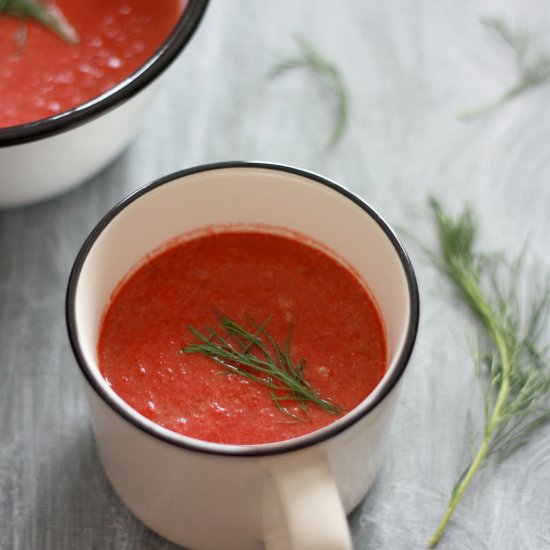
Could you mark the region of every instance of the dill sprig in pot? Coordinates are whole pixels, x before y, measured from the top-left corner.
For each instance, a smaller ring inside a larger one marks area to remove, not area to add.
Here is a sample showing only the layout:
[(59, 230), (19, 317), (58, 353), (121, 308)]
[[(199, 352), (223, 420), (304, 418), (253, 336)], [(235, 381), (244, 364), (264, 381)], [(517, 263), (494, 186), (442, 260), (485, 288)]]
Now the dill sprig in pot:
[(79, 37), (76, 31), (67, 20), (59, 8), (34, 0), (0, 0), (0, 14), (4, 13), (24, 20), (27, 19), (33, 20), (49, 29), (70, 44), (75, 44), (79, 42)]

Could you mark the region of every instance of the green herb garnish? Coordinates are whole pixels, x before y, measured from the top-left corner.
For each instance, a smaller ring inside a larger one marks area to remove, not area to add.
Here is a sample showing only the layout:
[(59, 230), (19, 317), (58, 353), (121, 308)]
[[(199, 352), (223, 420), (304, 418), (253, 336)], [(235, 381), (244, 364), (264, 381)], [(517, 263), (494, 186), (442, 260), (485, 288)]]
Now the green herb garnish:
[(485, 405), (484, 415), (485, 423), (483, 437), (477, 452), (458, 480), (453, 490), (445, 514), (429, 542), (430, 548), (437, 544), (451, 516), (476, 472), (487, 463), (487, 459), (492, 456), (499, 462), (527, 443), (534, 431), (550, 420), (550, 364), (549, 345), (541, 343), (542, 336), (548, 337), (547, 327), (550, 304), (550, 280), (538, 290), (532, 280), (525, 281), (534, 297), (527, 307), (522, 299), (523, 254), (510, 264), (501, 253), (483, 254), (475, 251), (474, 246), (477, 235), (477, 226), (471, 209), (467, 207), (457, 219), (450, 218), (437, 200), (432, 199), (431, 204), (435, 215), (440, 245), (440, 256), (431, 254), (433, 261), (453, 283), (460, 297), (479, 321), (479, 349), (474, 355), (474, 364), (482, 386)]
[(309, 68), (328, 88), (333, 93), (337, 100), (337, 110), (336, 123), (332, 133), (329, 138), (329, 145), (333, 145), (341, 138), (348, 120), (348, 95), (338, 68), (321, 54), (307, 41), (301, 37), (296, 37), (296, 40), (301, 48), (302, 54), (296, 57), (289, 58), (284, 60), (275, 66), (271, 72), (271, 76), (276, 76), (290, 69), (302, 67)]
[(523, 29), (513, 29), (499, 18), (488, 18), (481, 21), (488, 27), (492, 29), (507, 43), (511, 46), (516, 56), (518, 75), (517, 81), (494, 101), (480, 107), (459, 113), (460, 118), (470, 118), (485, 113), (498, 107), (511, 100), (529, 89), (547, 82), (550, 78), (550, 55), (536, 49), (533, 36), (527, 31)]
[[(279, 344), (267, 330), (270, 317), (259, 325), (250, 320), (253, 329), (249, 330), (226, 316), (220, 315), (221, 332), (210, 328), (203, 334), (191, 325), (189, 329), (200, 342), (189, 344), (181, 350), (186, 353), (199, 353), (205, 355), (229, 371), (268, 387), (271, 391), (271, 398), (279, 410), (296, 421), (309, 421), (309, 404), (316, 405), (333, 414), (342, 413), (342, 408), (331, 400), (319, 396), (317, 392), (304, 378), (304, 370), (307, 362), (303, 359), (296, 362), (292, 360), (290, 351), (292, 327), (290, 326), (286, 340), (283, 345)], [(285, 404), (291, 401), (300, 408), (303, 414), (300, 416), (291, 412)]]
[(10, 15), (24, 19), (30, 19), (35, 20), (55, 33), (64, 40), (71, 44), (75, 44), (79, 42), (79, 37), (75, 30), (66, 19), (60, 9), (51, 5), (46, 5), (36, 0), (0, 0), (0, 14), (4, 13)]

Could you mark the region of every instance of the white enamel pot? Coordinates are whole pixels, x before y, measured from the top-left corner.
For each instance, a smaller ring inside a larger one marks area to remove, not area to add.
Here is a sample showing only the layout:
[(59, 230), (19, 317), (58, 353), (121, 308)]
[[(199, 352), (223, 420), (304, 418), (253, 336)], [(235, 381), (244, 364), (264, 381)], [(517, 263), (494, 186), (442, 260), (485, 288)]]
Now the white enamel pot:
[[(136, 192), (112, 209), (90, 234), (76, 259), (68, 285), (66, 310), (69, 338), (83, 377), (94, 431), (105, 473), (122, 500), (138, 518), (158, 534), (189, 549), (254, 549), (335, 550), (352, 548), (346, 516), (366, 494), (382, 462), (384, 444), (395, 408), (401, 378), (412, 352), (418, 327), (419, 301), (414, 272), (404, 248), (384, 220), (366, 203), (337, 184), (309, 172), (274, 164), (234, 162), (196, 167), (165, 177)], [(96, 348), (101, 317), (117, 284), (146, 256), (177, 236), (211, 224), (265, 224), (283, 227), (304, 234), (329, 247), (357, 270), (375, 297), (385, 323), (389, 360), (387, 372), (377, 388), (356, 408), (327, 427), (307, 435), (278, 443), (239, 446), (209, 443), (179, 435), (157, 425), (135, 412), (110, 389), (98, 371)]]
[(143, 114), (149, 104), (159, 77), (179, 55), (198, 27), (209, 0), (189, 0), (180, 19), (167, 39), (144, 65), (109, 91), (73, 109), (42, 120), (6, 128), (0, 128), (0, 208), (20, 206), (46, 199), (80, 184), (98, 172), (114, 159), (130, 142), (137, 132)]

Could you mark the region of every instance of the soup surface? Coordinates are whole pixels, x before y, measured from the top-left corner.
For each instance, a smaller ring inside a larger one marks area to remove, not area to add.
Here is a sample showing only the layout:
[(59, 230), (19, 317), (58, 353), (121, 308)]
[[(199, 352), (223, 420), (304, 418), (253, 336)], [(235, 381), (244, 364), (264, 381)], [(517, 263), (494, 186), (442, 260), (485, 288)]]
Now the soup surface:
[(0, 127), (8, 127), (49, 117), (71, 109), (103, 93), (119, 83), (142, 65), (155, 52), (170, 33), (182, 12), (183, 3), (179, 0), (56, 0), (48, 4), (61, 10), (65, 18), (76, 31), (80, 41), (76, 44), (70, 44), (37, 22), (0, 13)]
[[(114, 390), (133, 408), (156, 423), (176, 432), (207, 441), (231, 444), (259, 444), (293, 438), (325, 426), (355, 407), (373, 390), (385, 372), (387, 355), (384, 328), (378, 309), (369, 292), (354, 273), (329, 253), (297, 237), (265, 230), (241, 231), (209, 231), (182, 241), (147, 260), (119, 286), (105, 312), (98, 341), (98, 354), (101, 373)], [(282, 394), (254, 380), (230, 371), (203, 354), (182, 351), (200, 340), (189, 326), (206, 335), (210, 326), (220, 333), (220, 313), (253, 331), (266, 320), (268, 333), (285, 350), (290, 328), (290, 355), (296, 366), (304, 363), (303, 378), (319, 396), (342, 408), (337, 414), (310, 402), (305, 411), (296, 400), (278, 401), (272, 397)]]

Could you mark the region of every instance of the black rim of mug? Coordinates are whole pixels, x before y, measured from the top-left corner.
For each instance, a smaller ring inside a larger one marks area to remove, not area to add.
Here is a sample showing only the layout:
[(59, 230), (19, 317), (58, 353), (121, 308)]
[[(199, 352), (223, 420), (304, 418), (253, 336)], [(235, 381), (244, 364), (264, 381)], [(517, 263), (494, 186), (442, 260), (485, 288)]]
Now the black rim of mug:
[(11, 127), (0, 128), (0, 147), (9, 146), (32, 142), (58, 134), (86, 123), (104, 114), (133, 97), (160, 76), (172, 63), (194, 34), (206, 10), (209, 0), (189, 0), (181, 17), (168, 37), (154, 54), (137, 70), (115, 86), (103, 94), (94, 98), (87, 102), (51, 117)]
[[(347, 429), (382, 403), (400, 379), (410, 359), (416, 339), (419, 324), (420, 304), (416, 278), (410, 258), (396, 235), (384, 219), (362, 199), (338, 184), (314, 173), (297, 168), (283, 165), (260, 162), (235, 161), (206, 164), (186, 169), (158, 179), (136, 191), (114, 206), (93, 229), (79, 251), (70, 274), (66, 296), (66, 320), (70, 344), (80, 368), (89, 384), (101, 398), (116, 412), (136, 427), (165, 442), (194, 451), (211, 454), (239, 456), (255, 456), (274, 455), (316, 445)], [(75, 305), (79, 278), (87, 257), (97, 239), (114, 218), (124, 209), (145, 194), (162, 185), (183, 177), (203, 172), (230, 168), (254, 168), (283, 171), (306, 178), (326, 186), (340, 193), (363, 209), (379, 226), (391, 243), (399, 258), (406, 278), (409, 294), (409, 322), (402, 349), (391, 376), (381, 382), (381, 390), (367, 406), (359, 406), (344, 417), (337, 423), (330, 424), (322, 429), (300, 437), (279, 442), (254, 445), (229, 445), (212, 443), (190, 438), (162, 428), (151, 421), (146, 421), (128, 405), (120, 406), (92, 374), (92, 367), (88, 365), (79, 342), (78, 336)]]

